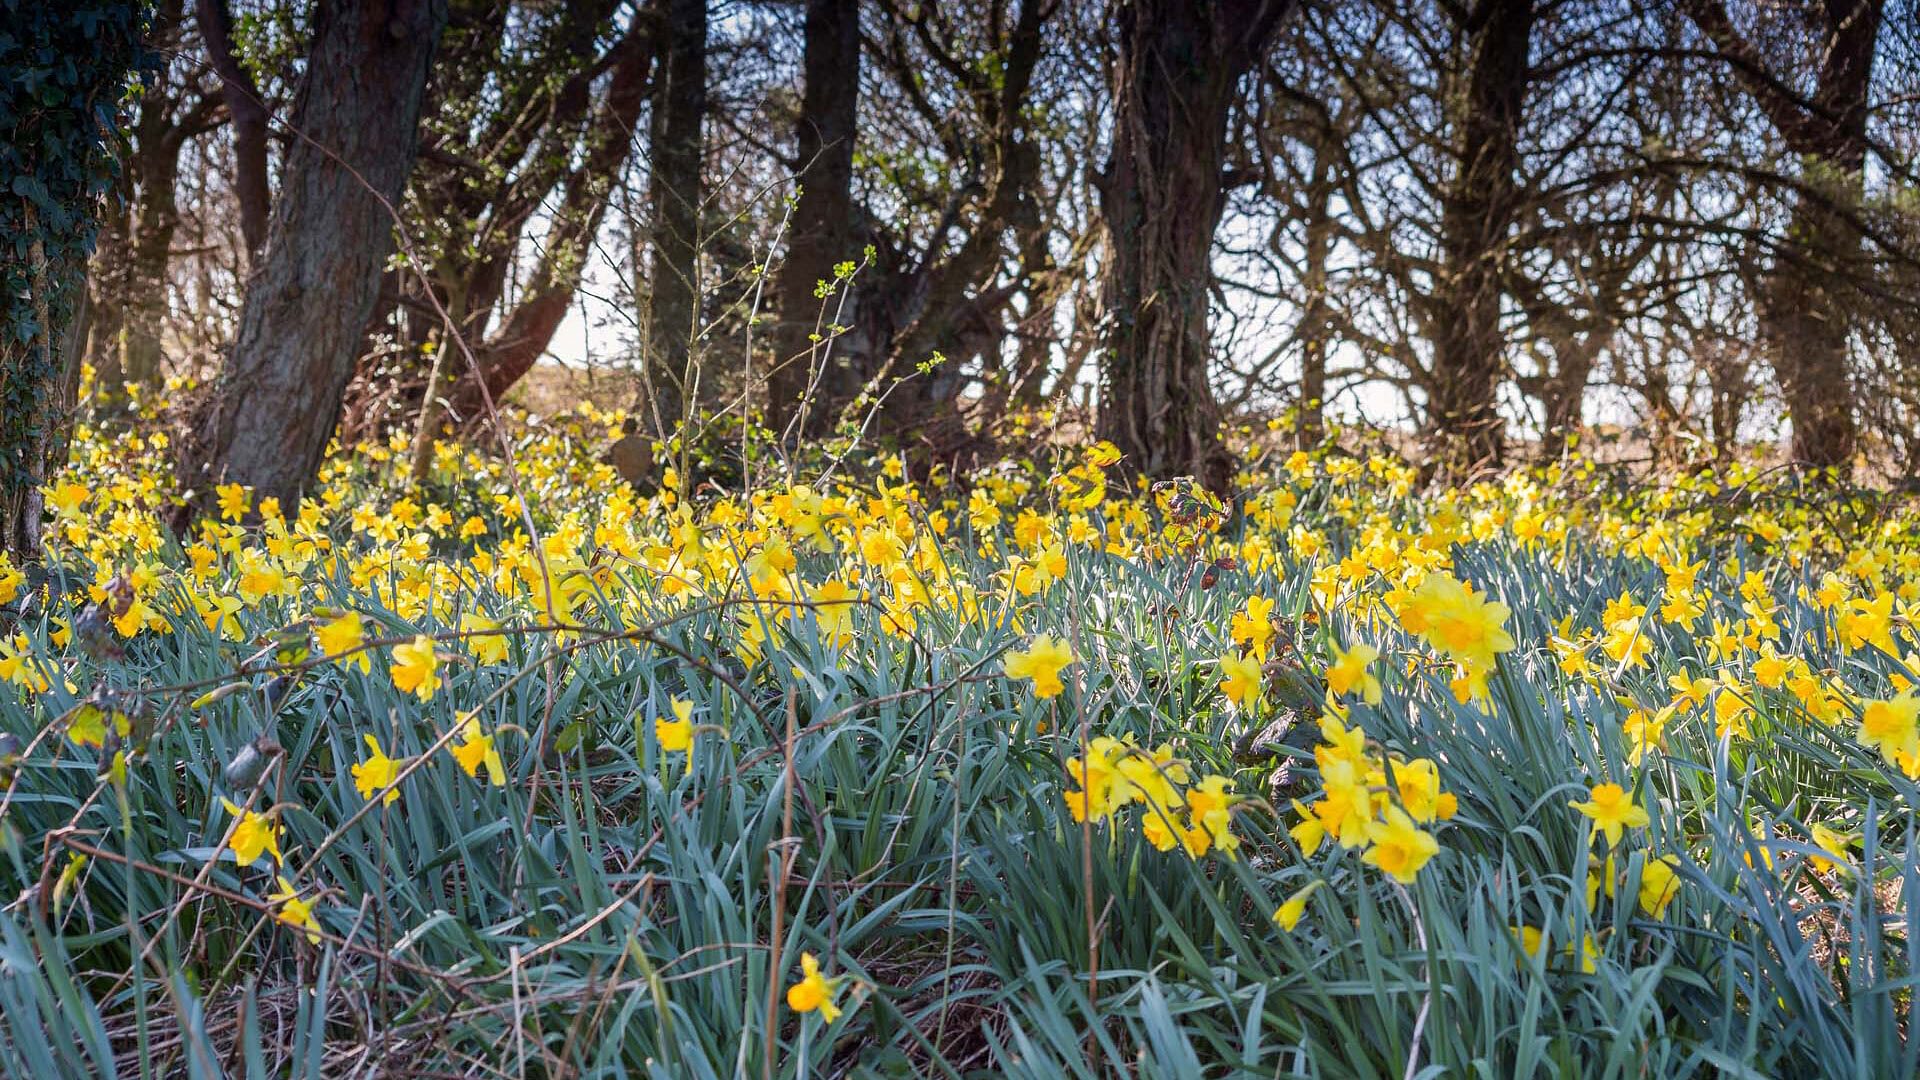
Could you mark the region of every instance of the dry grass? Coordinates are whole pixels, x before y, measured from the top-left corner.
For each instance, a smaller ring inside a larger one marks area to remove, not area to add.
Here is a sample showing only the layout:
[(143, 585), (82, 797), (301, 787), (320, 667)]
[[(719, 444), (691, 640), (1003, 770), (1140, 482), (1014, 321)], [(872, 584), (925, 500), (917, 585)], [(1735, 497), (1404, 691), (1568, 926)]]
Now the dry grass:
[(636, 376), (625, 370), (600, 366), (576, 367), (549, 362), (538, 364), (507, 393), (506, 400), (539, 417), (553, 416), (576, 407), (584, 401), (602, 409), (626, 408), (632, 404), (637, 384)]

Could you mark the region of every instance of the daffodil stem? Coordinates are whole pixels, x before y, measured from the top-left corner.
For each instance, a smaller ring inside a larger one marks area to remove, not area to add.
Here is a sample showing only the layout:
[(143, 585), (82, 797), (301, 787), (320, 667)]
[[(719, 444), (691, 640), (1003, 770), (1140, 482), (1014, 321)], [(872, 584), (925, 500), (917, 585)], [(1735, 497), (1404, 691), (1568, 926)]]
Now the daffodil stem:
[[(1081, 816), (1084, 915), (1088, 954), (1088, 999), (1091, 1007), (1097, 1002), (1099, 974), (1099, 948), (1092, 849), (1092, 812), (1083, 812)], [(1080, 709), (1079, 735), (1082, 777), (1089, 777), (1089, 727), (1084, 709)], [(1057, 704), (1054, 718), (1057, 729)]]
[[(1432, 1001), (1431, 972), (1431, 960), (1423, 961), (1423, 980), (1430, 983), (1422, 999), (1411, 1034), (1408, 1060), (1403, 1074), (1404, 1080), (1413, 1080), (1417, 1073), (1424, 1028), (1428, 1018)], [(1423, 956), (1430, 956), (1422, 922), (1415, 904), (1405, 887), (1396, 884), (1396, 888), (1411, 917), (1419, 947)]]
[(790, 841), (793, 830), (794, 793), (795, 774), (793, 752), (797, 726), (797, 689), (790, 687), (786, 697), (786, 729), (784, 746), (782, 831), (773, 862), (776, 868), (772, 876), (772, 918), (769, 948), (768, 992), (764, 1028), (763, 1078), (772, 1080), (776, 1058), (778, 1009), (784, 957), (782, 942), (784, 930), (784, 900), (788, 875), (791, 868)]

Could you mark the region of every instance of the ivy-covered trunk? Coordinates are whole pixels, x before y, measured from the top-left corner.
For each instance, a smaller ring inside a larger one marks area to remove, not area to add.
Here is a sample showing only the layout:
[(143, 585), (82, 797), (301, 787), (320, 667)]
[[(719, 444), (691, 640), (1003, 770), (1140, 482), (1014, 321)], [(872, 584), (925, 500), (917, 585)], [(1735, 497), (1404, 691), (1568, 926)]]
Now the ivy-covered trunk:
[(0, 149), (0, 291), (6, 325), (0, 328), (0, 519), (6, 551), (21, 559), (39, 557), (43, 485), (62, 461), (79, 351), (76, 339), (85, 303), (85, 266), (95, 238), (99, 209), (115, 175), (120, 103), (138, 56), (146, 5), (134, 1), (46, 3), (42, 0), (0, 0), (6, 31), (0, 38), (0, 123), (6, 130)]

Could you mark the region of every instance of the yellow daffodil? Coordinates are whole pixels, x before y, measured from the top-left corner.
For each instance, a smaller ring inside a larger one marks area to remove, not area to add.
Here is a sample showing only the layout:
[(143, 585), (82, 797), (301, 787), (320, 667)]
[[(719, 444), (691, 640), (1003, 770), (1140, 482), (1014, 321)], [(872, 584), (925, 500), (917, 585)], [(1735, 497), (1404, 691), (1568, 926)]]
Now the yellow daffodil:
[(412, 693), (421, 701), (429, 701), (442, 683), (438, 675), (434, 641), (426, 635), (418, 635), (412, 641), (395, 645), (392, 650), (394, 659), (389, 671), (395, 686), (402, 691)]
[(1679, 892), (1679, 877), (1677, 871), (1680, 861), (1676, 855), (1668, 855), (1648, 860), (1642, 867), (1637, 899), (1641, 910), (1655, 919), (1664, 919), (1667, 908)]
[(318, 945), (321, 940), (320, 926), (317, 919), (313, 914), (313, 900), (300, 900), (296, 888), (285, 876), (276, 877), (278, 891), (268, 895), (268, 901), (279, 905), (274, 917), (278, 921), (302, 930), (310, 944)]
[(1307, 903), (1312, 894), (1324, 883), (1319, 880), (1315, 880), (1291, 894), (1274, 913), (1273, 920), (1283, 932), (1291, 933), (1304, 916)]
[(488, 633), (499, 629), (501, 623), (480, 614), (468, 613), (463, 615), (460, 624), (460, 631), (468, 636), (463, 639), (466, 646), (483, 665), (505, 664), (509, 654), (509, 639), (505, 634)]
[(281, 855), (278, 845), (278, 826), (271, 816), (247, 810), (223, 797), (220, 801), (227, 812), (239, 820), (231, 829), (227, 843), (228, 848), (233, 851), (240, 866), (250, 866), (264, 853), (271, 853), (276, 864), (280, 863)]
[(371, 658), (369, 651), (361, 648), (366, 639), (364, 620), (358, 611), (351, 611), (319, 627), (315, 634), (321, 651), (328, 659), (341, 659), (347, 666), (357, 665), (363, 673), (371, 671)]
[(1035, 636), (1027, 649), (1008, 652), (1003, 668), (1010, 679), (1032, 679), (1035, 697), (1045, 699), (1058, 695), (1065, 688), (1059, 673), (1076, 660), (1074, 654), (1065, 642), (1046, 633)]
[(818, 1011), (823, 1021), (830, 1024), (837, 1019), (841, 1011), (834, 1000), (843, 977), (828, 978), (822, 975), (817, 961), (812, 954), (803, 952), (801, 958), (803, 976), (800, 981), (789, 986), (786, 992), (787, 1005), (796, 1012), (803, 1013)]
[(1864, 703), (1858, 738), (1862, 744), (1880, 751), (1886, 760), (1897, 765), (1920, 756), (1920, 696), (1908, 689), (1889, 699), (1870, 700)]
[(1377, 705), (1382, 701), (1382, 687), (1378, 678), (1369, 672), (1369, 667), (1379, 656), (1378, 650), (1364, 643), (1357, 643), (1345, 650), (1333, 649), (1334, 662), (1327, 670), (1326, 677), (1328, 686), (1334, 694), (1343, 696), (1357, 689), (1368, 704)]
[(682, 753), (687, 751), (692, 744), (693, 726), (691, 719), (693, 707), (691, 702), (674, 698), (670, 704), (675, 719), (670, 720), (664, 717), (657, 717), (654, 724), (655, 736), (663, 752)]
[(1650, 822), (1648, 812), (1634, 802), (1630, 794), (1618, 784), (1604, 783), (1591, 787), (1588, 801), (1574, 801), (1572, 807), (1591, 820), (1596, 828), (1605, 836), (1609, 847), (1618, 844), (1626, 828), (1644, 827)]
[(1809, 856), (1809, 863), (1817, 872), (1826, 873), (1838, 869), (1851, 871), (1850, 848), (1856, 842), (1856, 838), (1836, 831), (1816, 822), (1808, 825), (1809, 835), (1815, 845), (1832, 857)]
[(1232, 792), (1233, 782), (1225, 776), (1209, 775), (1185, 793), (1189, 817), (1189, 825), (1185, 839), (1189, 852), (1196, 856), (1211, 848), (1228, 857), (1239, 847), (1239, 839), (1231, 832), (1231, 807), (1239, 798)]
[(859, 594), (838, 578), (828, 581), (812, 589), (809, 596), (814, 605), (813, 615), (823, 640), (835, 648), (845, 648), (853, 642), (855, 635), (853, 618), (856, 601), (860, 599)]
[(476, 717), (468, 717), (462, 724), (460, 741), (449, 748), (456, 761), (468, 776), (477, 778), (478, 771), (482, 764), (486, 768), (490, 782), (495, 786), (504, 786), (506, 780), (503, 761), (495, 745), (494, 736), (483, 732)]
[[(1542, 954), (1546, 936), (1541, 929), (1532, 926), (1512, 927), (1521, 940), (1521, 947), (1527, 957), (1538, 959)], [(1599, 951), (1590, 935), (1584, 935), (1580, 944), (1580, 970), (1586, 974), (1596, 973)], [(1572, 957), (1575, 951), (1570, 942), (1561, 949), (1563, 956)]]
[(1370, 845), (1362, 856), (1364, 862), (1377, 868), (1402, 884), (1412, 884), (1418, 873), (1439, 850), (1438, 842), (1431, 834), (1419, 829), (1410, 815), (1397, 807), (1388, 807), (1380, 820), (1368, 823), (1367, 834)]
[[(394, 784), (403, 761), (390, 758), (386, 755), (377, 739), (371, 734), (364, 734), (363, 738), (370, 752), (369, 759), (352, 766), (351, 770), (356, 789), (363, 798), (370, 800), (378, 793)], [(384, 803), (391, 804), (399, 798), (399, 789), (395, 787), (385, 793)]]
[(1243, 711), (1250, 710), (1259, 700), (1263, 691), (1264, 678), (1261, 665), (1257, 660), (1232, 653), (1224, 653), (1219, 656), (1218, 661), (1223, 678), (1218, 686), (1235, 706)]

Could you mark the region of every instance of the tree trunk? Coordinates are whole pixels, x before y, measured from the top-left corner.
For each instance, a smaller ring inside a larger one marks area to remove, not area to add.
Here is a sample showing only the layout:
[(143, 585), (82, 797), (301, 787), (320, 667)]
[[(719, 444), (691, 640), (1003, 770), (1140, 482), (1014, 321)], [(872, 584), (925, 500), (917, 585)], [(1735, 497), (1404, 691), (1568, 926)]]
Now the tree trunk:
[(1810, 467), (1846, 467), (1858, 441), (1848, 357), (1853, 320), (1841, 288), (1850, 265), (1860, 254), (1861, 236), (1845, 210), (1861, 200), (1867, 147), (1868, 96), (1885, 0), (1828, 0), (1818, 6), (1825, 22), (1822, 61), (1812, 101), (1804, 104), (1786, 87), (1768, 77), (1753, 46), (1739, 36), (1720, 0), (1687, 0), (1686, 11), (1754, 97), (1790, 153), (1814, 167), (1804, 171), (1791, 220), (1773, 267), (1759, 284), (1757, 302), (1763, 338), (1792, 423), (1792, 460)]
[(1579, 335), (1560, 342), (1554, 349), (1555, 369), (1546, 381), (1542, 395), (1543, 427), (1542, 454), (1556, 456), (1580, 426), (1587, 386), (1602, 350), (1610, 339), (1609, 328), (1596, 325)]
[(8, 32), (0, 37), (0, 115), (8, 118), (7, 139), (0, 139), (0, 173), (9, 179), (0, 197), (0, 279), (0, 541), (15, 559), (34, 561), (41, 553), (43, 487), (64, 459), (73, 380), (85, 324), (87, 259), (112, 171), (111, 124), (139, 51), (143, 4), (97, 4), (77, 13), (54, 3), (9, 10)]
[[(169, 117), (162, 115), (151, 125), (144, 114), (135, 138), (135, 155), (128, 165), (136, 180), (138, 195), (134, 210), (126, 291), (118, 299), (124, 306), (118, 373), (121, 385), (104, 389), (124, 392), (125, 384), (157, 387), (162, 373), (162, 334), (168, 310), (169, 285), (167, 275), (171, 246), (180, 220), (176, 196), (180, 155), (188, 133), (181, 127), (169, 125)], [(170, 113), (169, 103), (158, 98), (151, 104)], [(143, 101), (143, 114), (151, 106)]]
[(264, 259), (249, 283), (235, 343), (189, 440), (183, 440), (182, 482), (198, 490), (222, 481), (238, 482), (292, 506), (314, 474), (328, 445), (392, 246), (396, 208), (414, 157), (423, 86), (446, 15), (445, 0), (327, 0), (318, 9), (308, 71), (295, 106), (293, 127), (301, 135), (290, 147)]
[(1507, 370), (1506, 343), (1501, 324), (1503, 267), (1516, 204), (1519, 129), (1529, 77), (1528, 53), (1535, 13), (1532, 0), (1490, 0), (1478, 29), (1473, 31), (1470, 68), (1457, 126), (1459, 164), (1442, 202), (1441, 241), (1445, 265), (1433, 298), (1433, 350), (1427, 421), (1435, 466), (1457, 474), (1502, 463), (1504, 451), (1503, 423), (1497, 409), (1499, 388)]
[(1836, 295), (1847, 263), (1859, 255), (1859, 237), (1851, 222), (1804, 195), (1797, 202), (1787, 234), (1798, 250), (1780, 259), (1760, 283), (1758, 307), (1762, 335), (1791, 421), (1791, 458), (1795, 463), (1813, 467), (1847, 467), (1856, 444), (1856, 427), (1848, 358), (1851, 321), (1847, 307)]
[(686, 419), (696, 388), (699, 291), (698, 271), (700, 211), (704, 196), (703, 173), (708, 17), (705, 0), (659, 0), (663, 9), (662, 84), (652, 117), (649, 201), (652, 222), (647, 329), (648, 338), (642, 364), (641, 411), (656, 435), (667, 437)]
[(1243, 76), (1262, 52), (1291, 0), (1130, 0), (1118, 14), (1112, 153), (1101, 187), (1101, 202), (1109, 232), (1104, 287), (1110, 322), (1098, 431), (1122, 450), (1132, 468), (1151, 476), (1193, 475), (1224, 491), (1233, 469), (1219, 434), (1220, 415), (1209, 380), (1209, 291), (1213, 237), (1226, 200), (1222, 180), (1228, 120)]
[(1825, 5), (1829, 34), (1813, 108), (1791, 143), (1796, 153), (1831, 170), (1815, 183), (1826, 190), (1799, 194), (1786, 238), (1801, 249), (1775, 264), (1760, 304), (1764, 335), (1792, 422), (1792, 460), (1813, 467), (1848, 467), (1857, 443), (1854, 399), (1848, 361), (1852, 317), (1839, 287), (1861, 250), (1860, 232), (1841, 207), (1857, 206), (1864, 193), (1868, 96), (1882, 11), (1882, 0), (1830, 0)]
[(1333, 250), (1334, 226), (1331, 203), (1334, 190), (1333, 161), (1336, 149), (1328, 144), (1329, 135), (1316, 127), (1313, 170), (1307, 194), (1309, 210), (1305, 228), (1302, 283), (1306, 293), (1300, 324), (1301, 358), (1301, 382), (1295, 422), (1296, 448), (1311, 449), (1324, 439), (1329, 345), (1333, 335), (1328, 269)]
[[(165, 67), (148, 78), (138, 96), (117, 191), (117, 205), (102, 230), (91, 273), (96, 297), (105, 312), (87, 352), (96, 369), (98, 402), (124, 404), (127, 384), (157, 385), (162, 367), (162, 334), (168, 317), (170, 251), (180, 219), (176, 191), (181, 153), (188, 139), (211, 127), (214, 106), (181, 82), (175, 70)], [(180, 0), (165, 0), (153, 8), (146, 39), (160, 50), (180, 47), (184, 14)]]
[(253, 80), (240, 63), (232, 41), (232, 18), (227, 0), (197, 0), (196, 15), (207, 54), (222, 84), (222, 93), (231, 119), (235, 164), (234, 184), (242, 234), (251, 266), (256, 265), (267, 240), (270, 200), (267, 133), (268, 113)]
[(818, 282), (833, 282), (835, 264), (854, 258), (851, 184), (861, 53), (857, 5), (836, 0), (808, 0), (805, 29), (803, 101), (795, 135), (801, 193), (794, 210), (787, 255), (779, 276), (779, 320), (773, 336), (773, 367), (767, 383), (767, 419), (775, 435), (784, 438), (790, 425), (796, 437), (820, 434), (835, 419), (830, 407), (807, 408), (817, 364), (831, 361), (832, 347), (816, 347), (815, 334), (824, 338), (835, 311), (833, 300), (815, 295)]
[(110, 198), (105, 200), (99, 217), (94, 249), (88, 272), (90, 292), (96, 302), (87, 330), (84, 351), (85, 361), (94, 368), (96, 387), (118, 387), (125, 383), (120, 370), (125, 333), (126, 296), (131, 293), (132, 243), (137, 192), (129, 169), (122, 169)]

